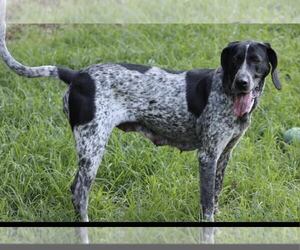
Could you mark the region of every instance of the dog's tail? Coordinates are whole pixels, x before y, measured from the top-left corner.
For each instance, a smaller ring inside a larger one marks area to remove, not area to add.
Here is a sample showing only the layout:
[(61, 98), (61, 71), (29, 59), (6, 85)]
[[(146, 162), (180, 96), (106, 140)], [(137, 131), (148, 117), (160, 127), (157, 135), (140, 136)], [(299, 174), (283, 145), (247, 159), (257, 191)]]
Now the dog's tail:
[(8, 50), (6, 44), (5, 38), (6, 34), (6, 0), (0, 0), (0, 55), (9, 68), (11, 69), (19, 75), (24, 76), (29, 78), (46, 77), (51, 77), (60, 79), (66, 83), (70, 84), (76, 75), (75, 71), (68, 69), (59, 68), (55, 66), (46, 66), (32, 67), (26, 66), (15, 60)]

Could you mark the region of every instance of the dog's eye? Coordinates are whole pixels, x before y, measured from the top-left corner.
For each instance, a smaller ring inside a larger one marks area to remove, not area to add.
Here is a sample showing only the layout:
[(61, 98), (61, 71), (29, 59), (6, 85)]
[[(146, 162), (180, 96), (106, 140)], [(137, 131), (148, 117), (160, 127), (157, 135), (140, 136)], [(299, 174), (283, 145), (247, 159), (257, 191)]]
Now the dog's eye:
[(255, 63), (261, 63), (262, 62), (261, 58), (260, 58), (256, 56), (253, 56), (249, 58), (250, 62)]

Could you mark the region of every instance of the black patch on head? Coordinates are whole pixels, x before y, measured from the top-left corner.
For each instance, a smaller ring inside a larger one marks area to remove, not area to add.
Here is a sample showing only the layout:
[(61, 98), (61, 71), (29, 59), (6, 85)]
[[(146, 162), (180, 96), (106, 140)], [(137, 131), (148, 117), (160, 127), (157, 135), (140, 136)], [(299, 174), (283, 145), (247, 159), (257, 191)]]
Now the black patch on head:
[(93, 120), (95, 113), (95, 92), (96, 90), (94, 81), (87, 72), (78, 72), (70, 85), (69, 96), (69, 114), (70, 124), (73, 130), (75, 125), (76, 126), (85, 124)]
[(263, 79), (269, 74), (270, 70), (269, 60), (268, 57), (266, 49), (264, 45), (259, 43), (253, 43), (249, 45), (249, 47), (247, 55), (247, 64), (250, 71), (254, 76), (260, 76), (261, 79)]
[(186, 95), (188, 106), (188, 110), (198, 117), (200, 116), (207, 104), (209, 95), (211, 90), (211, 86), (212, 80), (214, 73), (215, 70), (211, 69), (200, 69), (198, 70), (192, 70), (187, 72), (186, 79)]
[(221, 56), (221, 65), (223, 69), (224, 74), (223, 75), (223, 86), (226, 93), (229, 94), (231, 93), (231, 85), (233, 82), (235, 76), (244, 61), (245, 57), (246, 47), (244, 43), (236, 42), (235, 42), (228, 44), (228, 46), (224, 49), (223, 50)]
[(127, 69), (133, 71), (137, 71), (143, 74), (147, 72), (150, 68), (151, 70), (151, 66), (150, 66), (135, 64), (120, 63), (117, 65), (119, 65), (126, 68)]
[[(270, 45), (268, 44), (252, 41), (247, 41), (243, 42), (235, 42), (231, 43), (222, 51), (221, 60), (221, 64), (224, 72), (223, 81), (223, 86), (226, 93), (230, 94), (231, 90), (232, 84), (237, 73), (245, 59), (247, 64), (248, 69), (254, 80), (255, 79), (259, 79), (259, 82), (263, 84), (265, 78), (270, 72), (270, 63), (272, 66), (272, 77), (274, 84), (277, 89), (280, 89), (281, 85), (278, 77), (276, 69), (277, 63), (277, 57), (275, 51), (271, 49)], [(248, 45), (247, 58), (245, 58), (247, 45)]]

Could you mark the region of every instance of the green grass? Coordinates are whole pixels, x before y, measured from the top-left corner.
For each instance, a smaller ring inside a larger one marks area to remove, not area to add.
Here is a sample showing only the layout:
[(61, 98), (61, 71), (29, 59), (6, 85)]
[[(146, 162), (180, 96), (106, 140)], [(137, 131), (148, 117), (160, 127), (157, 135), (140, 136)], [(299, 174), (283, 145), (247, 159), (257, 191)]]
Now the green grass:
[(249, 1), (243, 0), (151, 0), (91, 0), (86, 1), (72, 0), (8, 0), (8, 7), (9, 21), (20, 23), (110, 23), (195, 23), (235, 23), (239, 22), (248, 23), (299, 23), (300, 19), (299, 13), (300, 7), (298, 0), (253, 0)]
[[(78, 69), (94, 63), (109, 62), (130, 62), (154, 65), (176, 69), (187, 69), (203, 67), (219, 67), (221, 49), (230, 41), (249, 39), (254, 39), (271, 42), (279, 57), (279, 68), (283, 85), (283, 91), (277, 92), (268, 77), (263, 98), (253, 118), (252, 125), (235, 150), (225, 177), (225, 183), (220, 202), (221, 214), (215, 218), (219, 221), (300, 221), (300, 145), (283, 143), (282, 132), (288, 128), (300, 126), (300, 25), (94, 25), (42, 26), (30, 25), (10, 26), (8, 32), (8, 46), (15, 57), (28, 65), (54, 64), (65, 65)], [(55, 80), (41, 79), (25, 79), (14, 74), (1, 63), (0, 68), (0, 211), (0, 221), (75, 221), (69, 188), (77, 168), (73, 137), (67, 121), (62, 111), (62, 96), (67, 87)], [(125, 134), (115, 129), (110, 141), (96, 180), (91, 192), (89, 212), (91, 221), (198, 221), (200, 216), (199, 205), (199, 186), (198, 165), (195, 152), (181, 153), (177, 150), (169, 147), (157, 148), (138, 134)]]

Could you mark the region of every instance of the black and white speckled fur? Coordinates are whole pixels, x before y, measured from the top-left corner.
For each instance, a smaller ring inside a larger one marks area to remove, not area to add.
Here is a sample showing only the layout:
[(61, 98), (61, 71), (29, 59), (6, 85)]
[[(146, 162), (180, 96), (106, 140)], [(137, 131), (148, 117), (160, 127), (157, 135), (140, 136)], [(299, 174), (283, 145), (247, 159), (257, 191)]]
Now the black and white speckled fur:
[[(76, 211), (83, 221), (88, 221), (88, 194), (104, 153), (106, 144), (113, 129), (117, 127), (127, 132), (135, 131), (141, 133), (151, 140), (156, 146), (170, 145), (182, 150), (197, 150), (201, 169), (201, 201), (204, 220), (212, 221), (217, 208), (217, 202), (222, 186), (223, 178), (226, 166), (233, 148), (249, 126), (251, 113), (256, 106), (264, 85), (264, 80), (272, 67), (272, 78), (275, 85), (279, 90), (280, 84), (276, 71), (277, 63), (277, 57), (270, 45), (251, 41), (230, 43), (223, 51), (221, 58), (221, 67), (213, 70), (197, 70), (176, 72), (158, 68), (129, 64), (111, 64), (93, 65), (81, 71), (74, 71), (53, 66), (44, 66), (33, 68), (25, 66), (16, 61), (9, 53), (5, 44), (5, 21), (1, 18), (0, 54), (8, 66), (18, 74), (28, 77), (56, 77), (67, 83), (69, 87), (64, 97), (64, 110), (69, 120), (75, 137), (78, 156), (79, 168), (71, 188), (74, 206)], [(255, 101), (251, 111), (238, 118), (233, 112), (235, 96), (255, 90)], [(246, 89), (239, 89), (240, 82), (247, 84)], [(3, 8), (4, 0), (0, 0)]]

